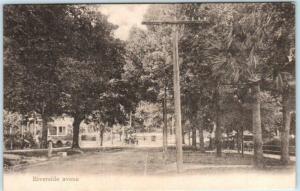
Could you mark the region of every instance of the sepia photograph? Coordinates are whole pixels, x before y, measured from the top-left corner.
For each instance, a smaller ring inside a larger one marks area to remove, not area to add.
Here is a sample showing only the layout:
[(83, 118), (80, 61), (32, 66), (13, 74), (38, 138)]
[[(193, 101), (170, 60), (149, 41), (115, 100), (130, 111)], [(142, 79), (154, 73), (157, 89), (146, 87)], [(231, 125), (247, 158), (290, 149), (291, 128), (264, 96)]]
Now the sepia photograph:
[(3, 4), (3, 187), (5, 191), (44, 191), (147, 190), (151, 191), (162, 190), (255, 190), (296, 189), (296, 93), (295, 30), (295, 2), (210, 3), (198, 2), (189, 3), (115, 4)]

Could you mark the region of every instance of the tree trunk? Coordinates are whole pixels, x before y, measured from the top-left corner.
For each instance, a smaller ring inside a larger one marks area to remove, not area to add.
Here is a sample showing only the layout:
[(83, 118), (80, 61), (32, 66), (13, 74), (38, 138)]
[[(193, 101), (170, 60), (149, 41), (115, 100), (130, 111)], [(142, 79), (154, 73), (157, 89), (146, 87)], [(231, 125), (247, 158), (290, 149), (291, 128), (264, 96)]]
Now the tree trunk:
[(191, 139), (190, 141), (191, 137), (191, 129), (189, 129), (188, 132), (188, 143), (190, 147), (191, 145)]
[(174, 123), (173, 119), (174, 121), (173, 116), (171, 116), (171, 122), (170, 135), (173, 135), (173, 129), (174, 125), (172, 124)]
[(239, 141), (239, 147), (241, 151), (242, 157), (244, 156), (244, 123), (245, 125), (244, 121), (245, 121), (244, 109), (242, 104), (239, 104), (240, 113), (242, 114), (242, 118), (241, 121), (242, 119), (241, 127), (238, 131), (239, 139), (240, 143)]
[(222, 133), (220, 125), (220, 109), (219, 100), (220, 102), (219, 95), (219, 91), (217, 87), (216, 92), (216, 96), (215, 94), (216, 98), (216, 124), (215, 139), (216, 151), (216, 155), (217, 157), (221, 157), (222, 155)]
[(84, 118), (79, 115), (74, 115), (73, 118), (74, 116), (73, 127), (73, 141), (72, 146), (73, 150), (75, 148), (80, 148), (79, 143), (79, 136), (80, 124), (83, 119)]
[(212, 136), (210, 133), (209, 142), (209, 149), (211, 149), (212, 151), (213, 147), (213, 143), (211, 135)]
[(254, 137), (253, 135), (254, 143), (254, 165), (259, 168), (263, 167), (264, 166), (263, 155), (263, 148), (262, 133), (261, 122), (260, 105), (260, 101), (259, 96), (260, 92), (260, 88), (259, 84), (258, 84), (253, 87), (253, 94), (252, 113), (252, 119), (253, 131)]
[(282, 102), (283, 108), (282, 107), (283, 119), (283, 123), (281, 129), (280, 135), (281, 141), (281, 160), (282, 164), (286, 165), (288, 164), (290, 160), (289, 151), (289, 143), (290, 127), (291, 119), (289, 98), (289, 94), (288, 90), (282, 94), (282, 98), (283, 104)]
[(42, 116), (42, 137), (41, 144), (41, 148), (47, 148), (48, 146), (47, 142), (48, 132), (48, 128), (47, 124), (48, 120), (48, 118), (45, 114), (43, 115)]
[(100, 127), (100, 145), (102, 148), (103, 144), (103, 140), (105, 127)]
[(113, 144), (113, 140), (114, 136), (113, 131), (113, 125), (111, 128), (111, 133), (110, 131), (111, 135), (110, 133), (111, 141), (112, 146)]
[[(217, 157), (221, 157), (222, 155), (222, 135), (221, 128), (219, 122), (218, 123), (217, 121), (215, 136), (215, 137), (216, 153)], [(218, 119), (216, 120), (218, 121)]]
[(125, 137), (126, 139), (125, 135), (126, 137), (125, 132), (125, 126), (122, 126), (122, 142), (125, 143)]
[(244, 126), (242, 126), (241, 135), (241, 146), (242, 156), (244, 156)]
[(238, 153), (240, 153), (240, 147), (241, 143), (240, 138), (240, 130), (237, 130), (236, 137), (236, 144)]
[(192, 146), (195, 150), (196, 148), (196, 129), (194, 126), (192, 129)]
[(10, 150), (13, 150), (13, 128), (14, 127), (10, 126)]
[(204, 133), (202, 125), (200, 128), (199, 126), (199, 140), (200, 148), (200, 152), (205, 152), (204, 141)]
[(166, 106), (167, 108), (166, 97), (166, 85), (165, 87), (164, 97), (163, 104), (163, 123), (164, 121), (163, 130), (163, 151), (165, 156), (166, 156), (167, 148), (167, 133), (168, 135), (167, 126), (167, 110)]
[(45, 110), (45, 104), (43, 100), (42, 111), (41, 109), (42, 125), (42, 136), (40, 146), (42, 148), (47, 148), (48, 146), (47, 140), (48, 138), (48, 127), (47, 123), (48, 123), (49, 116), (46, 115)]

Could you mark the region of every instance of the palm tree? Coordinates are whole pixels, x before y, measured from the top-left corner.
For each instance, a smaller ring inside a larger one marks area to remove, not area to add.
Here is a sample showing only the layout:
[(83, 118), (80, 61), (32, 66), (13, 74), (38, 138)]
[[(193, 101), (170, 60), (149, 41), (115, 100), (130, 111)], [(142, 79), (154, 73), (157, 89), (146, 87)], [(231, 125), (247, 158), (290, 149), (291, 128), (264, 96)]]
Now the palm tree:
[(293, 109), (294, 101), (293, 101), (295, 94), (295, 78), (291, 73), (285, 72), (279, 72), (274, 79), (275, 83), (276, 90), (278, 91), (282, 98), (282, 116), (283, 118), (282, 123), (283, 121), (282, 126), (280, 130), (281, 148), (281, 160), (282, 164), (286, 165), (288, 164), (290, 160), (289, 151), (289, 139), (290, 135), (291, 117), (291, 113)]

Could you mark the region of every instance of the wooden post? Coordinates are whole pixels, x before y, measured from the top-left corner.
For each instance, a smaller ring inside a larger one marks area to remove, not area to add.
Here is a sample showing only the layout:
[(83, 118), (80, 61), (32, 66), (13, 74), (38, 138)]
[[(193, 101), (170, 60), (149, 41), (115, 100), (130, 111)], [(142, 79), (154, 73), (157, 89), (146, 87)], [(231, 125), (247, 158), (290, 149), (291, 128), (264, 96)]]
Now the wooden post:
[(53, 151), (52, 145), (52, 141), (50, 141), (48, 147), (48, 157), (51, 157), (52, 155), (52, 149)]
[(173, 38), (173, 58), (174, 66), (173, 64), (174, 86), (174, 92), (175, 112), (175, 119), (176, 139), (176, 154), (177, 168), (177, 172), (181, 172), (182, 171), (183, 161), (182, 141), (182, 136), (181, 117), (181, 111), (180, 82), (179, 66), (178, 57), (178, 30), (176, 25), (174, 25), (173, 31), (174, 29)]

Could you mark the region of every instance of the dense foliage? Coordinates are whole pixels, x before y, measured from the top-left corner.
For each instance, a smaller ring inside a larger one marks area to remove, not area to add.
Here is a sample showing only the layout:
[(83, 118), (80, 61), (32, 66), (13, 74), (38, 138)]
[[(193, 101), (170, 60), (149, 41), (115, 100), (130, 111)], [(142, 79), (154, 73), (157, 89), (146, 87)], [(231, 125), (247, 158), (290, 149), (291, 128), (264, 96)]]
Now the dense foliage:
[[(173, 70), (172, 66), (173, 46), (173, 25), (147, 26), (147, 31), (133, 26), (126, 42), (113, 37), (113, 31), (118, 27), (108, 22), (107, 17), (86, 5), (9, 5), (4, 7), (4, 108), (8, 111), (23, 114), (35, 111), (41, 114), (45, 123), (49, 117), (66, 113), (74, 118), (74, 125), (73, 147), (78, 147), (79, 123), (88, 116), (93, 116), (93, 122), (110, 126), (117, 124), (127, 125), (132, 116), (132, 127), (143, 130), (164, 126), (162, 121), (166, 115), (173, 116)], [(290, 112), (294, 110), (295, 88), (295, 7), (290, 3), (196, 3), (174, 5), (170, 4), (150, 5), (144, 17), (145, 21), (164, 20), (198, 20), (200, 24), (189, 24), (177, 26), (179, 30), (179, 49), (180, 77), (183, 124), (184, 131), (193, 130), (193, 143), (196, 147), (196, 130), (200, 131), (200, 146), (203, 147), (203, 130), (214, 131), (218, 156), (221, 156), (222, 134), (234, 131), (239, 135), (245, 130), (253, 131), (254, 135), (255, 163), (262, 163), (262, 141), (270, 139), (280, 130), (281, 134), (282, 157), (283, 163), (287, 163), (290, 128), (295, 121)]]

